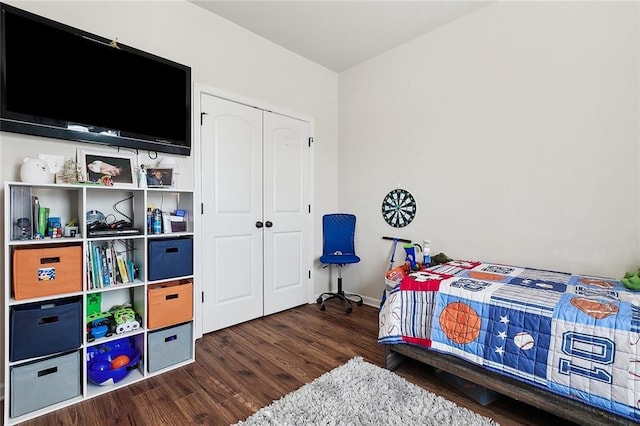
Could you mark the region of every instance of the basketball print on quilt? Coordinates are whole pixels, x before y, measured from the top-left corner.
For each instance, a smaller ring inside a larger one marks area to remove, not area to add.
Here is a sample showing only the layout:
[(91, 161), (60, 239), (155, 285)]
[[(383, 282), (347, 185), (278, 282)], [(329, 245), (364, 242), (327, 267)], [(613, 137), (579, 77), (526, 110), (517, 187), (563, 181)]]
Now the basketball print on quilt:
[(470, 343), (476, 340), (479, 336), (481, 328), (481, 320), (477, 312), (466, 303), (458, 301), (447, 304), (439, 314), (439, 321), (440, 327), (449, 340), (462, 345)]
[(433, 322), (433, 327), (431, 335), (433, 348), (440, 351), (454, 354), (477, 364), (482, 364), (489, 314), (489, 304), (483, 303), (491, 298), (491, 294), (499, 289), (503, 284), (457, 276), (442, 282), (437, 296), (434, 316), (437, 320)]

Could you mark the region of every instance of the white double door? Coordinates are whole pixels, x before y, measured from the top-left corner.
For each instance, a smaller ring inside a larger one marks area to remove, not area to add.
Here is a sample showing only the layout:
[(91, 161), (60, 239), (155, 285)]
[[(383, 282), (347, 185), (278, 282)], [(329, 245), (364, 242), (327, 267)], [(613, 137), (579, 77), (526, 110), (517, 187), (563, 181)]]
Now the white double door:
[(256, 108), (203, 93), (200, 98), (202, 115), (201, 136), (201, 198), (203, 203), (202, 232), (203, 334), (309, 302), (311, 295), (310, 271), (312, 266), (311, 243), (312, 223), (310, 209), (310, 126), (309, 122)]

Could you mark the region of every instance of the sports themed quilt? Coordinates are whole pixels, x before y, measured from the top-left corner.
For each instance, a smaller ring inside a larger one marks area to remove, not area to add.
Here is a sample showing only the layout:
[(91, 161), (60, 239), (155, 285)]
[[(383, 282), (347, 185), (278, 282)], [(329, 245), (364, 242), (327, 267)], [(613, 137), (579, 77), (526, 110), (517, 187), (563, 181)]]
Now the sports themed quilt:
[(414, 272), (407, 272), (401, 267), (388, 271), (379, 316), (379, 343), (388, 344), (404, 343), (418, 345), (455, 355), (477, 365), (615, 413), (635, 421), (640, 421), (640, 292), (629, 291), (619, 280), (472, 261), (454, 261)]

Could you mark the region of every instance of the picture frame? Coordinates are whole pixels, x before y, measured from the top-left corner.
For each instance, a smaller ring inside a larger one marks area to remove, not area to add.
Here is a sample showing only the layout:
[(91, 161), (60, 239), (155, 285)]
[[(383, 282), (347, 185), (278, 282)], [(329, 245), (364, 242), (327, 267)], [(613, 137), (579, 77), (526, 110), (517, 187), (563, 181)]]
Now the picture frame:
[(80, 177), (83, 182), (90, 182), (118, 186), (137, 186), (136, 172), (136, 157), (134, 153), (120, 152), (98, 151), (79, 149), (77, 152), (77, 161), (80, 172)]
[(173, 168), (166, 168), (148, 167), (145, 168), (147, 183), (147, 187), (155, 188), (162, 187), (172, 187), (173, 179)]

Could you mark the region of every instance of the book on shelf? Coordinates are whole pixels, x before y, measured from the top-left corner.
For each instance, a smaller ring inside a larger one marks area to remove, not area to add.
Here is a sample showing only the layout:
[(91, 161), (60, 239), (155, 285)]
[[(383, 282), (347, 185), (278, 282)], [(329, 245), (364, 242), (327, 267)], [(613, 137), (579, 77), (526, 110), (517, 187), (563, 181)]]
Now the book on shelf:
[(118, 252), (113, 241), (107, 242), (101, 245), (95, 242), (89, 241), (87, 244), (87, 277), (89, 289), (99, 289), (120, 284), (133, 283), (135, 274), (135, 264), (126, 258), (126, 256)]
[(108, 250), (111, 268), (112, 280), (112, 284), (124, 283), (119, 272), (117, 261), (117, 253), (114, 242), (110, 240), (107, 251)]
[(133, 282), (135, 277), (135, 266), (133, 262), (127, 259), (125, 260), (125, 264), (127, 267), (127, 274), (129, 278), (130, 282)]
[(105, 256), (108, 272), (108, 282), (110, 286), (114, 285), (116, 284), (115, 279), (115, 275), (113, 265), (113, 260), (111, 254), (111, 248), (112, 242), (109, 242), (107, 246), (103, 248), (104, 250), (104, 258)]
[(117, 263), (119, 272), (121, 277), (121, 281), (124, 283), (128, 283), (131, 282), (128, 277), (127, 268), (123, 256), (118, 254), (116, 258)]
[(96, 249), (90, 240), (87, 245), (87, 250), (89, 259), (88, 260), (88, 266), (90, 273), (91, 281), (90, 288), (94, 289), (96, 288), (100, 288), (100, 282), (98, 279), (98, 263), (96, 259)]
[(103, 279), (102, 264), (98, 247), (94, 245), (93, 249), (94, 255), (94, 271), (96, 278), (96, 283), (95, 283), (97, 288), (103, 288)]
[(87, 283), (87, 289), (91, 291), (94, 287), (93, 278), (93, 272), (91, 262), (91, 252), (90, 247), (91, 243), (89, 242), (87, 246), (86, 254), (85, 258), (87, 267), (86, 266), (87, 276), (86, 275)]
[(99, 253), (100, 259), (102, 263), (102, 267), (101, 272), (102, 270), (102, 275), (103, 287), (106, 287), (110, 285), (108, 268), (106, 256), (104, 247), (102, 246), (103, 247), (99, 247)]
[(40, 204), (39, 203), (39, 198), (36, 196), (32, 196), (32, 227), (31, 234), (35, 234), (40, 231), (39, 230), (39, 220), (38, 222)]
[(50, 209), (49, 208), (40, 206), (38, 210), (38, 226), (37, 230), (41, 237), (45, 237), (47, 230), (47, 224), (48, 222)]

